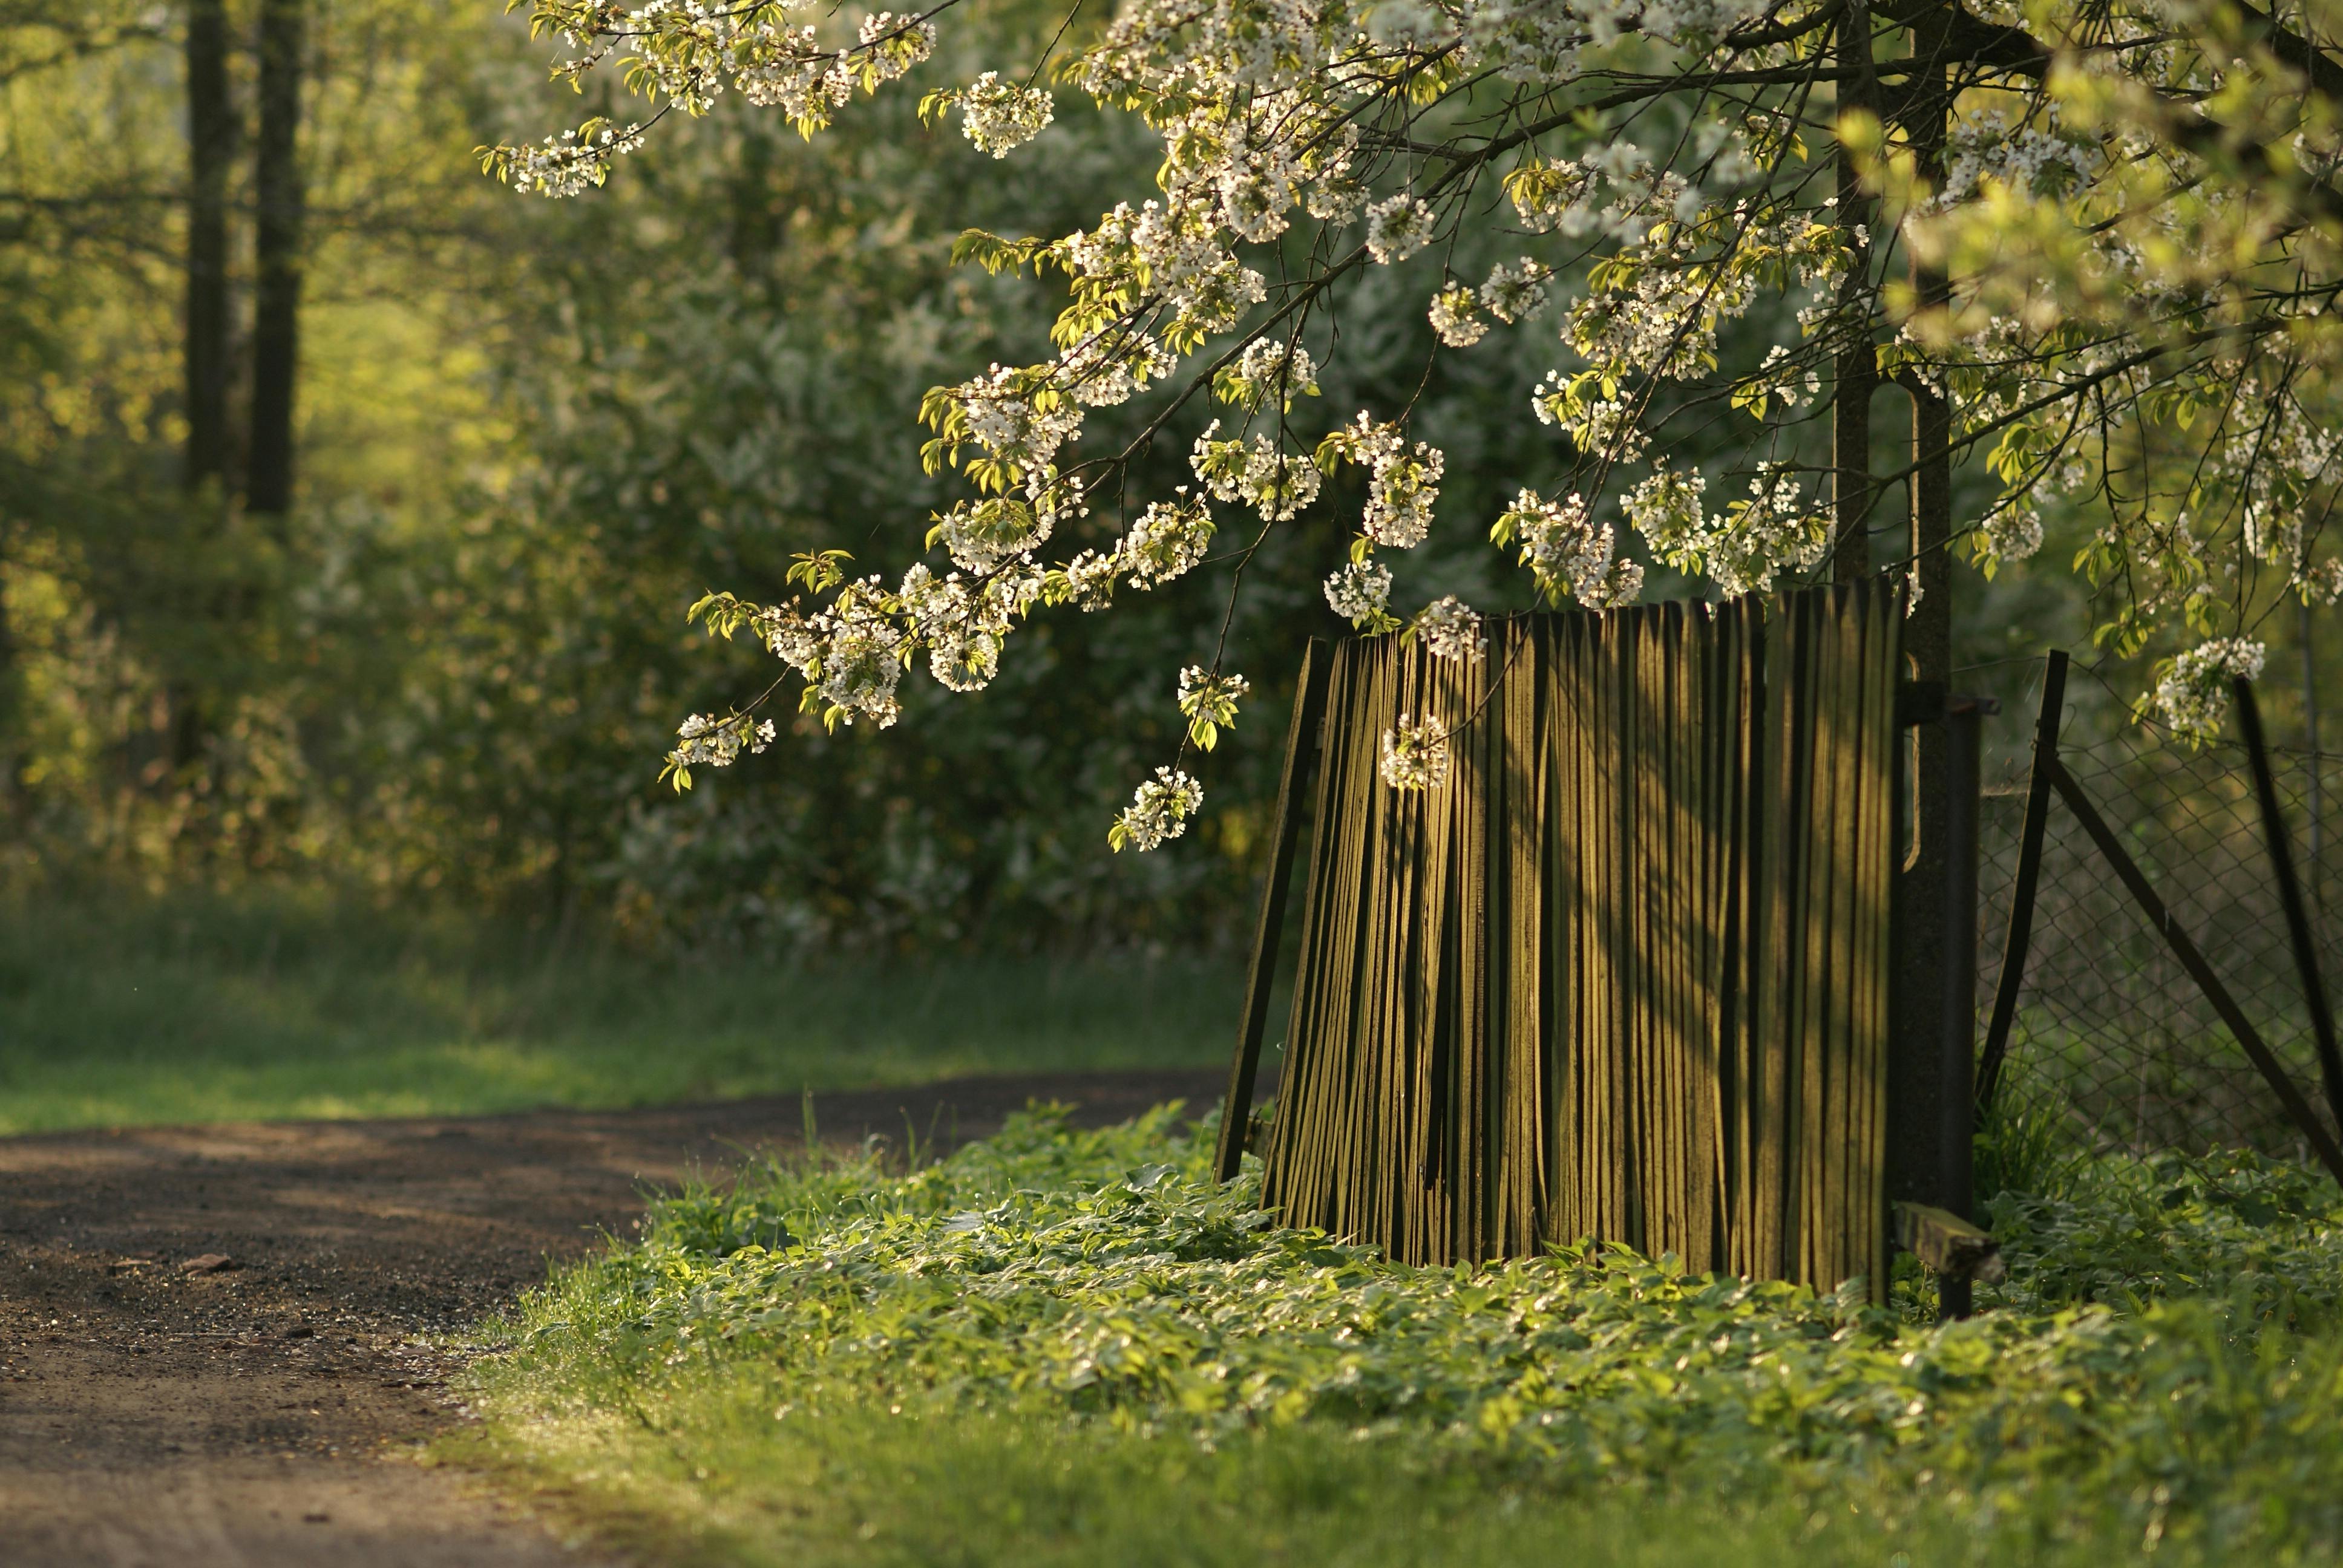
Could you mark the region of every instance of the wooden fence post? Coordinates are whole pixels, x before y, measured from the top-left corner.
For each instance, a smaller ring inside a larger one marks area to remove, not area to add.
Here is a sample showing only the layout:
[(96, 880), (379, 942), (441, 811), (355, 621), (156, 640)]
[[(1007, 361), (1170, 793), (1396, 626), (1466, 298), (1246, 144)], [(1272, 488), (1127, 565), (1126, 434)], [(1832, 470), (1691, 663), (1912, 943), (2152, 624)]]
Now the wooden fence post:
[(1231, 1069), (1214, 1162), (1215, 1179), (1224, 1182), (1236, 1177), (1242, 1166), (1259, 1060), (1275, 975), (1285, 907), (1303, 811), (1304, 774), (1319, 750), (1332, 656), (1323, 639), (1312, 638), (1305, 648), (1272, 826), (1269, 866), (1249, 970), (1240, 1038)]
[[(1945, 798), (1933, 812), (1910, 812), (1907, 795), (1896, 813), (1918, 837), (1906, 849), (1896, 876), (1893, 943), (1894, 1025), (1890, 1039), (1888, 1132), (1891, 1215), (1917, 1206), (1968, 1219), (1973, 1203), (1973, 1154), (1980, 720), (1994, 706), (1986, 699), (1949, 695), (1940, 683), (1915, 681), (1906, 685), (1900, 717), (1905, 729), (1939, 724)], [(1945, 1273), (1938, 1278), (1942, 1315), (1965, 1317), (1971, 1307), (1968, 1276)]]
[[(1945, 813), (1946, 855), (1944, 934), (1935, 1097), (1937, 1123), (1936, 1206), (1963, 1219), (1975, 1220), (1974, 1169), (1976, 954), (1978, 914), (1979, 806), (1981, 792), (1981, 719), (1996, 707), (1987, 699), (1956, 696), (1948, 700), (1946, 719), (1947, 802)], [(1971, 1276), (1957, 1271), (1939, 1274), (1940, 1318), (1966, 1317), (1972, 1309)]]

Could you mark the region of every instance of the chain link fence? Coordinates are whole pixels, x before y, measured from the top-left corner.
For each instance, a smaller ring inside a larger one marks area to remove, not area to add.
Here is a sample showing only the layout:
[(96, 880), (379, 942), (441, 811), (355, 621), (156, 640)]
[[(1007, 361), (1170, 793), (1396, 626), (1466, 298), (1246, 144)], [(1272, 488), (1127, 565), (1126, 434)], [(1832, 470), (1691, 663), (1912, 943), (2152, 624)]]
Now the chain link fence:
[[(2030, 948), (1996, 1100), (2062, 1120), (2093, 1147), (2135, 1151), (2244, 1147), (2308, 1161), (2310, 1148), (2264, 1079), (2066, 806), (2051, 799)], [(2123, 717), (2070, 711), (2059, 743), (2062, 759), (2321, 1118), (2328, 1121), (2312, 1029), (2243, 746), (2227, 739), (2198, 749)], [(2331, 826), (2343, 759), (2273, 747), (2272, 765), (2331, 996), (2343, 970), (2343, 864)], [(2002, 963), (2026, 806), (2031, 752), (2018, 749), (1986, 771), (1981, 822), (1980, 1020), (1988, 1017)], [(2005, 740), (2031, 736), (2039, 669), (2025, 701), (1998, 720)]]

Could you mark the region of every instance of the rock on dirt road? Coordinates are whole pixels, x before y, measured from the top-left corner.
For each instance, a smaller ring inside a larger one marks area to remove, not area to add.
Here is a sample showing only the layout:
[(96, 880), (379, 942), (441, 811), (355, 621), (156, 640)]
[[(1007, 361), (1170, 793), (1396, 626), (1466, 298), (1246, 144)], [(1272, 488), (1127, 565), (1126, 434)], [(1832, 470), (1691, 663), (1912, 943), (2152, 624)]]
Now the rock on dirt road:
[[(0, 1140), (0, 1563), (11, 1568), (512, 1568), (611, 1562), (460, 1473), (420, 1463), (423, 1442), (461, 1417), (445, 1386), (455, 1367), (430, 1342), (497, 1309), (562, 1261), (630, 1226), (644, 1186), (735, 1168), (747, 1151), (799, 1144), (803, 1106), (795, 1100), (611, 1112), (544, 1112), (489, 1118), (142, 1129)], [(820, 1135), (854, 1141), (867, 1133), (980, 1137), (1033, 1098), (1075, 1102), (1084, 1123), (1105, 1124), (1174, 1097), (1201, 1108), (1217, 1096), (1217, 1074), (1145, 1072), (964, 1081), (912, 1090), (818, 1096)]]

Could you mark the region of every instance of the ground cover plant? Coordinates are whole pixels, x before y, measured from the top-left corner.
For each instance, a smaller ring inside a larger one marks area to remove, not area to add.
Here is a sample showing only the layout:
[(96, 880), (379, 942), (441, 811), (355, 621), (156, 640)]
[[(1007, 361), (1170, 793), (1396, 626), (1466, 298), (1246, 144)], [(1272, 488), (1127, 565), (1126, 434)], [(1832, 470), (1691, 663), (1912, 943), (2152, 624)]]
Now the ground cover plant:
[(679, 953), (628, 947), (588, 932), (533, 930), (518, 921), (389, 911), (360, 901), (279, 894), (55, 897), (0, 908), (0, 1134), (84, 1126), (246, 1119), (479, 1113), (541, 1106), (602, 1107), (913, 1083), (968, 1074), (1212, 1065), (1236, 1005), (1233, 965), (1131, 953), (977, 960), (880, 954), (783, 963), (723, 950)]
[(2343, 1201), (2322, 1181), (2251, 1156), (2031, 1164), (2056, 1177), (1991, 1200), (2014, 1269), (1980, 1318), (1939, 1328), (1925, 1280), (1899, 1279), (1892, 1304), (1699, 1275), (1611, 1248), (1579, 1247), (1481, 1270), (1407, 1270), (1261, 1214), (1252, 1175), (1222, 1189), (1202, 1180), (1206, 1149), (1167, 1109), (1121, 1129), (1080, 1133), (1046, 1111), (922, 1169), (889, 1171), (869, 1158), (757, 1169), (730, 1190), (691, 1189), (655, 1204), (639, 1240), (564, 1272), (526, 1301), (473, 1374), (483, 1426), (467, 1448), (668, 1553), (715, 1562), (1809, 1562), (2077, 1561), (2119, 1553), (2326, 1561), (2343, 1542), (2343, 1444), (2328, 1416), (2343, 1396)]

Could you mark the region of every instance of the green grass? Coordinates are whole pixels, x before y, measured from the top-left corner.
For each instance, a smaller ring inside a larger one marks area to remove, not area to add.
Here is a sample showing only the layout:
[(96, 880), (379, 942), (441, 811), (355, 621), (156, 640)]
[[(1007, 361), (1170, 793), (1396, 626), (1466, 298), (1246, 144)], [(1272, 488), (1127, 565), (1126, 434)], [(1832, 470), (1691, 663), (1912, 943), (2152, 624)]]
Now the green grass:
[(90, 1126), (244, 1119), (459, 1114), (550, 1105), (603, 1107), (912, 1082), (965, 1074), (1209, 1065), (1225, 1059), (1238, 1007), (1234, 965), (1111, 955), (1077, 960), (868, 959), (805, 967), (739, 952), (661, 960), (594, 940), (565, 940), (489, 920), (412, 916), (283, 895), (266, 898), (75, 899), (0, 905), (0, 1133)]
[(1268, 1222), (1250, 1179), (1222, 1190), (1202, 1181), (1201, 1146), (1161, 1114), (1124, 1129), (1079, 1134), (1043, 1116), (908, 1175), (855, 1161), (753, 1170), (734, 1188), (689, 1190), (655, 1204), (643, 1240), (566, 1271), (528, 1299), (471, 1375), (481, 1427), (450, 1449), (669, 1563), (844, 1564), (1140, 1563), (1538, 1564), (2332, 1562), (2343, 1533), (2343, 1201), (2324, 1180), (2251, 1157), (2070, 1167), (2063, 1193), (1996, 1199), (2015, 1271), (1986, 1316), (1940, 1329), (1908, 1279), (1890, 1305), (1685, 1273), (1616, 1250), (1580, 1249), (1483, 1271), (1412, 1270)]

